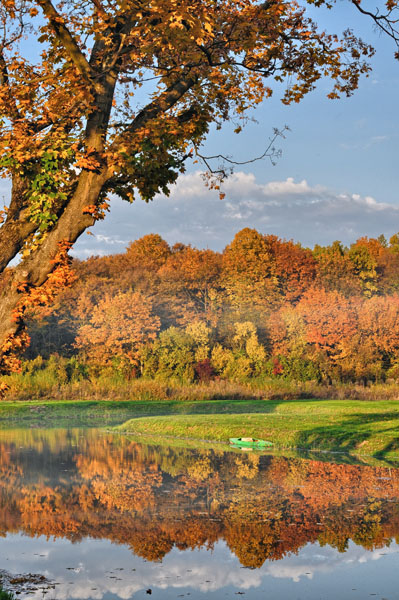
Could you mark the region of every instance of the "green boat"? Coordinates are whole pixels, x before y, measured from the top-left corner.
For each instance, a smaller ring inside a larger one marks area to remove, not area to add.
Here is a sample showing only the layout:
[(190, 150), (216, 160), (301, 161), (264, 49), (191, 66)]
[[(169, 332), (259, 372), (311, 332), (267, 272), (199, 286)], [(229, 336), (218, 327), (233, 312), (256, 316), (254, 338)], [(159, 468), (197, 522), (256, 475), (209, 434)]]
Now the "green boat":
[(273, 446), (273, 443), (269, 441), (247, 437), (240, 438), (230, 438), (229, 440), (232, 445), (240, 447), (251, 448), (262, 448), (269, 447)]

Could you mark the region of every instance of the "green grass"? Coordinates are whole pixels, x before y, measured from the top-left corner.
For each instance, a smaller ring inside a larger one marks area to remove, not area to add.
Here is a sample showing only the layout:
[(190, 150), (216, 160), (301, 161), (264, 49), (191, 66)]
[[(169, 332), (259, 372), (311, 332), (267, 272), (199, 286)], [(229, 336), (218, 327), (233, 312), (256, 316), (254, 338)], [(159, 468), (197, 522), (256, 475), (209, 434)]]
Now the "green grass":
[(399, 457), (399, 401), (384, 401), (376, 402), (340, 400), (298, 400), (300, 401), (264, 402), (266, 410), (261, 414), (254, 412), (246, 414), (217, 414), (164, 416), (132, 419), (116, 429), (121, 432), (169, 436), (179, 438), (225, 442), (231, 437), (249, 436), (271, 440), (277, 448), (293, 448), (347, 452), (356, 455), (364, 455), (388, 458)]
[(355, 456), (364, 455), (384, 458), (399, 457), (399, 400), (368, 401), (364, 400), (324, 400), (314, 399), (292, 400), (266, 400), (260, 399), (183, 401), (174, 399), (161, 401), (153, 400), (97, 401), (81, 400), (62, 401), (0, 402), (0, 430), (12, 427), (112, 427), (125, 423), (116, 431), (193, 440), (208, 440), (226, 443), (230, 437), (251, 436), (273, 441), (277, 449), (295, 448), (315, 450), (347, 452)]
[(273, 408), (274, 404), (263, 400), (256, 399), (252, 400), (238, 400), (182, 401), (178, 400), (150, 401), (131, 400), (121, 401), (91, 401), (87, 400), (55, 401), (42, 400), (36, 401), (0, 402), (0, 429), (8, 428), (16, 425), (20, 427), (77, 427), (84, 426), (99, 427), (116, 425), (134, 417), (155, 415), (186, 414), (245, 413), (257, 412), (262, 413)]

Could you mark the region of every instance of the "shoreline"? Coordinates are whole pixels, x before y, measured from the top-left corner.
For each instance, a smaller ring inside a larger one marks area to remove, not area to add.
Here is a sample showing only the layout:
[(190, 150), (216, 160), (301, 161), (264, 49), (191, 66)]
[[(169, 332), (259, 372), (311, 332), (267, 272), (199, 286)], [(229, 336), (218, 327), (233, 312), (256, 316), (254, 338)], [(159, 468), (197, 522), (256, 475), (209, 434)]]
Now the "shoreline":
[(230, 398), (183, 400), (176, 399), (94, 400), (58, 400), (34, 399), (27, 401), (0, 401), (0, 429), (55, 428), (95, 427), (112, 429), (115, 433), (146, 434), (183, 440), (208, 440), (227, 443), (230, 437), (253, 437), (273, 441), (276, 450), (297, 448), (313, 451), (343, 452), (380, 458), (399, 458), (399, 400), (382, 400), (352, 399), (288, 398), (284, 396), (279, 399), (248, 398), (244, 399)]
[(302, 401), (283, 402), (269, 406), (270, 410), (264, 413), (196, 415), (177, 415), (142, 417), (132, 419), (113, 429), (116, 433), (125, 433), (135, 435), (148, 435), (201, 441), (228, 442), (229, 438), (247, 436), (271, 441), (277, 451), (297, 449), (308, 451), (342, 452), (359, 456), (368, 456), (378, 458), (399, 458), (399, 403), (382, 402), (378, 404), (361, 401), (350, 402), (337, 400), (323, 401), (309, 399)]

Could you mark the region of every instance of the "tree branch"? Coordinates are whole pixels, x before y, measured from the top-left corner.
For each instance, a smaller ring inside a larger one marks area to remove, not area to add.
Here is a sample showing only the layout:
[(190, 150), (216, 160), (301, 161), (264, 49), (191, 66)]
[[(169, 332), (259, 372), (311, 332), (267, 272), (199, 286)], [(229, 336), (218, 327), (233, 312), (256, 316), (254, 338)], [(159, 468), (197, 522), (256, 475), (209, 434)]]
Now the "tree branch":
[[(278, 150), (273, 146), (278, 137), (285, 138), (285, 132), (290, 130), (286, 124), (281, 130), (275, 128), (267, 146), (261, 155), (242, 161), (238, 161), (231, 158), (231, 157), (220, 154), (209, 156), (205, 156), (196, 151), (195, 155), (202, 161), (211, 175), (216, 175), (218, 179), (222, 180), (228, 177), (228, 175), (233, 173), (234, 166), (240, 166), (249, 164), (268, 158), (274, 166), (276, 160), (281, 156), (281, 150)], [(217, 160), (221, 161), (218, 167), (212, 167), (210, 161)], [(225, 166), (226, 162), (230, 167)]]
[(394, 27), (399, 25), (399, 19), (394, 19), (390, 18), (390, 13), (386, 14), (378, 14), (378, 10), (374, 13), (371, 11), (364, 9), (361, 5), (359, 0), (350, 0), (353, 5), (360, 13), (371, 18), (379, 29), (394, 40), (395, 44), (399, 47), (399, 30)]
[(185, 93), (197, 83), (197, 77), (187, 77), (181, 79), (173, 84), (160, 94), (160, 96), (150, 103), (142, 110), (139, 113), (126, 129), (124, 133), (133, 133), (144, 126), (147, 122), (156, 117), (160, 114), (165, 112), (173, 106), (183, 97)]
[(0, 85), (7, 86), (8, 94), (8, 98), (13, 116), (13, 120), (19, 119), (20, 115), (15, 99), (12, 94), (10, 89), (9, 80), (9, 76), (6, 62), (2, 51), (0, 51)]
[(37, 0), (38, 4), (42, 9), (58, 38), (62, 43), (64, 47), (67, 51), (72, 61), (82, 75), (90, 81), (93, 82), (93, 74), (89, 63), (80, 49), (77, 43), (66, 26), (63, 18), (57, 11), (50, 0)]

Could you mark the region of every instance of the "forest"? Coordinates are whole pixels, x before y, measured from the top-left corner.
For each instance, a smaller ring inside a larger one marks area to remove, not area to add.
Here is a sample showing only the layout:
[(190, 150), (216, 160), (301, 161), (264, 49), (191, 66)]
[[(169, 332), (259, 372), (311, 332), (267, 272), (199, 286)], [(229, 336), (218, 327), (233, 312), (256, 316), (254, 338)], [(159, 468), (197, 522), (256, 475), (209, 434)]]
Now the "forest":
[(60, 293), (52, 305), (37, 306), (29, 312), (28, 331), (31, 342), (21, 363), (22, 377), (33, 377), (37, 374), (53, 374), (61, 383), (117, 376), (124, 380), (138, 379), (188, 384), (216, 380), (239, 382), (281, 380), (324, 383), (353, 382), (362, 383), (396, 381), (399, 376), (399, 236), (359, 239), (348, 247), (337, 241), (328, 246), (302, 247), (299, 243), (247, 228), (240, 231), (221, 253), (177, 243), (172, 247), (157, 234), (147, 235), (131, 243), (124, 253), (73, 261), (70, 286)]

